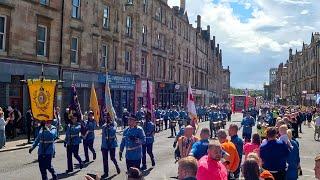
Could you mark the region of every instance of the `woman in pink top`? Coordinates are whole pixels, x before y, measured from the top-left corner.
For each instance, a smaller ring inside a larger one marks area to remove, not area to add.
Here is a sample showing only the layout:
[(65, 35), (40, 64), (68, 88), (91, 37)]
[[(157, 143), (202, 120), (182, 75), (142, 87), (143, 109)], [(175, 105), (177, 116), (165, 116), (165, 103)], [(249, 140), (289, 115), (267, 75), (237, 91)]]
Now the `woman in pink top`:
[(248, 154), (252, 152), (257, 153), (259, 156), (259, 148), (261, 143), (261, 139), (258, 133), (254, 133), (256, 134), (253, 134), (252, 138), (252, 142), (251, 143), (247, 143), (245, 144), (243, 150), (244, 148), (245, 159), (247, 159)]

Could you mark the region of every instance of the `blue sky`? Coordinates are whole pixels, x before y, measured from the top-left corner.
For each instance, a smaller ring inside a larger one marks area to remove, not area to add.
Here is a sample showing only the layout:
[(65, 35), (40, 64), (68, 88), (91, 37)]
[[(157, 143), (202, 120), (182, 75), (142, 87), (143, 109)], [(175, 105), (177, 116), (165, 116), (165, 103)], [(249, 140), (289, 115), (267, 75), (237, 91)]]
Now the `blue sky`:
[[(211, 25), (211, 34), (216, 35), (217, 40), (222, 48), (223, 54), (223, 65), (231, 67), (231, 86), (239, 88), (246, 88), (263, 89), (263, 82), (268, 82), (268, 70), (272, 67), (277, 67), (279, 63), (287, 61), (289, 48), (301, 50), (302, 42), (310, 43), (311, 33), (320, 31), (320, 12), (319, 14), (320, 5), (319, 0), (186, 0), (186, 9), (188, 13), (190, 22), (195, 22), (196, 17), (199, 13), (202, 17), (202, 25), (205, 30), (207, 25)], [(180, 0), (168, 0), (169, 5), (174, 6), (179, 6)]]

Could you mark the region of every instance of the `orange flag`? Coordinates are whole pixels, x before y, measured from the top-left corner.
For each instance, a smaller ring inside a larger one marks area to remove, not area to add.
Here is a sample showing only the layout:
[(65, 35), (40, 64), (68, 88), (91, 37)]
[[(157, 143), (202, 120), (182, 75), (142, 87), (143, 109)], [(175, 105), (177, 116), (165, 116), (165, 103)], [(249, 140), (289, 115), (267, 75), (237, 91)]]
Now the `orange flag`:
[(97, 123), (99, 122), (100, 118), (100, 111), (98, 102), (96, 93), (93, 82), (92, 84), (91, 90), (90, 103), (90, 108), (94, 113), (94, 117)]

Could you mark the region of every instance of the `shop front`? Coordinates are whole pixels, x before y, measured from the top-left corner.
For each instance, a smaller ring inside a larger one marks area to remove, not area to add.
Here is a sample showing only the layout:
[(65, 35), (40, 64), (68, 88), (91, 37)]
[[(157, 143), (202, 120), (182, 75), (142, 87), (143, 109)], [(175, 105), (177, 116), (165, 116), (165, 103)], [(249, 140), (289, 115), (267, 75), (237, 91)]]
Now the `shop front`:
[[(109, 81), (109, 85), (111, 93), (111, 96), (114, 108), (118, 117), (121, 117), (124, 109), (125, 108), (130, 112), (134, 112), (135, 98), (135, 92), (136, 84), (134, 76), (126, 75), (113, 74), (109, 74), (108, 77)], [(105, 74), (100, 74), (99, 77), (99, 82), (104, 84), (105, 86)]]
[[(33, 63), (22, 63), (17, 61), (11, 60), (0, 60), (0, 107), (5, 108), (9, 106), (14, 106), (18, 108), (24, 115), (29, 105), (29, 95), (27, 85), (22, 80), (33, 78), (38, 78), (41, 74), (42, 65)], [(43, 68), (45, 77), (48, 78), (58, 80), (58, 67), (50, 65), (44, 65)]]
[(187, 86), (184, 86), (182, 85), (177, 84), (175, 85), (174, 104), (177, 106), (186, 108), (187, 102)]
[(203, 90), (193, 89), (192, 92), (193, 90), (193, 94), (195, 98), (195, 105), (198, 106), (202, 106), (206, 105), (204, 103), (204, 92)]
[(158, 82), (157, 84), (157, 88), (156, 93), (157, 91), (156, 105), (157, 107), (168, 108), (173, 107), (171, 106), (175, 105), (174, 98), (175, 86), (174, 84)]
[(98, 82), (98, 73), (90, 72), (82, 72), (78, 71), (64, 70), (63, 73), (63, 82), (62, 89), (58, 89), (57, 96), (58, 100), (62, 99), (61, 104), (64, 113), (64, 109), (70, 105), (71, 101), (71, 88), (72, 84), (74, 84), (76, 88), (78, 97), (82, 112), (84, 113), (84, 112), (89, 110), (90, 96), (92, 83), (94, 83), (95, 88), (98, 100), (100, 106), (104, 103), (103, 99), (104, 85)]

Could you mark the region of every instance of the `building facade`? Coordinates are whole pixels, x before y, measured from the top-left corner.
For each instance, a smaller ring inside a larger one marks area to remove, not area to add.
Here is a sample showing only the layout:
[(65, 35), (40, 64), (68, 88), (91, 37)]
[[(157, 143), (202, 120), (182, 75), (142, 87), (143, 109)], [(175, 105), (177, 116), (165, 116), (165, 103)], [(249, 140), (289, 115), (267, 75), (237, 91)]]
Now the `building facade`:
[[(319, 80), (320, 74), (319, 68), (320, 70), (320, 36), (319, 32), (311, 34), (311, 40), (310, 44), (303, 43), (301, 51), (296, 50), (294, 55), (292, 49), (289, 49), (289, 56), (285, 64), (281, 63), (279, 66), (280, 73), (277, 73), (276, 82), (274, 86), (275, 89), (282, 89), (283, 93), (282, 95), (284, 100), (289, 104), (311, 105), (315, 105), (315, 95), (320, 92)], [(280, 95), (280, 92), (273, 92), (272, 91), (273, 95), (278, 94)], [(282, 81), (284, 83), (278, 83)]]
[(186, 102), (188, 81), (192, 83), (197, 105), (204, 105), (215, 102), (221, 102), (230, 87), (230, 70), (224, 70), (222, 64), (222, 51), (215, 41), (215, 36), (210, 36), (210, 25), (205, 31), (201, 27), (201, 15), (197, 19), (197, 27), (191, 27), (185, 7), (185, 0), (180, 0), (180, 7), (169, 8), (166, 0), (60, 0), (6, 0), (0, 2), (0, 36), (2, 41), (0, 48), (0, 107), (15, 104), (21, 110), (25, 111), (28, 105), (28, 94), (26, 86), (21, 80), (40, 76), (42, 64), (46, 78), (61, 80), (57, 88), (57, 106), (67, 107), (69, 103), (71, 83), (76, 85), (80, 102), (83, 110), (88, 110), (91, 84), (94, 83), (98, 95), (99, 103), (103, 104), (104, 87), (107, 73), (109, 81), (113, 102), (116, 112), (120, 117), (124, 108), (134, 111), (146, 104), (146, 87), (147, 81), (151, 81), (153, 92), (153, 101), (155, 106), (170, 107), (174, 105), (185, 106)]

